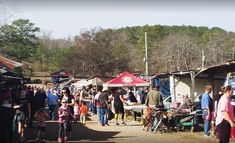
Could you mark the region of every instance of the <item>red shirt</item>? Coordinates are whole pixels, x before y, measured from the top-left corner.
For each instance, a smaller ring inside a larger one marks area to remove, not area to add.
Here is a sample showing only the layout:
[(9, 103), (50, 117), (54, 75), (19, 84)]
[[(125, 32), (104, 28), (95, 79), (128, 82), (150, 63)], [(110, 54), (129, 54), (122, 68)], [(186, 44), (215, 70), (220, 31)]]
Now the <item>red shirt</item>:
[[(63, 123), (68, 122), (70, 114), (71, 114), (69, 107), (65, 107), (61, 106), (58, 110), (59, 120), (58, 118), (59, 123)], [(64, 114), (63, 115), (63, 116), (60, 115)]]
[(82, 105), (80, 108), (80, 115), (85, 115), (88, 111), (88, 109), (86, 105)]

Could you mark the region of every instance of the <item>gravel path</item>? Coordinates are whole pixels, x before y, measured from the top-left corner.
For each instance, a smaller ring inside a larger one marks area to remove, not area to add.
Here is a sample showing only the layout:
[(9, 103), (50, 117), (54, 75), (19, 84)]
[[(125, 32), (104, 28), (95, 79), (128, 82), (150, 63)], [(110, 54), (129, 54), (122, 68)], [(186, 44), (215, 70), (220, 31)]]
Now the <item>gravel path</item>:
[[(193, 132), (185, 131), (181, 132), (161, 133), (158, 132), (154, 133), (143, 131), (141, 126), (139, 122), (130, 120), (126, 121), (127, 125), (123, 126), (122, 125), (116, 126), (114, 120), (110, 121), (108, 126), (102, 126), (96, 122), (96, 116), (90, 116), (88, 120), (86, 126), (79, 123), (73, 124), (73, 131), (71, 139), (69, 142), (80, 143), (92, 142), (96, 143), (100, 142), (105, 143), (133, 143), (131, 142), (138, 143), (214, 143), (219, 141), (213, 137), (205, 138), (202, 132)], [(47, 125), (46, 138), (48, 143), (57, 143), (58, 126), (58, 122), (48, 122)], [(29, 129), (27, 132), (27, 136), (28, 142), (35, 142), (36, 134), (36, 129)]]

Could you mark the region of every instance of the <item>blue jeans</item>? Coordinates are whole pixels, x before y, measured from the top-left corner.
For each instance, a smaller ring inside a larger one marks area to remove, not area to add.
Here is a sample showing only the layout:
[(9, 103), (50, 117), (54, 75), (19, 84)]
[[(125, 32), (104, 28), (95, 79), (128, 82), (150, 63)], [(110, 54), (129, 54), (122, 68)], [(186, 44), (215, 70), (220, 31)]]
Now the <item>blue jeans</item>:
[(90, 100), (89, 102), (89, 110), (92, 111), (92, 108), (93, 104)]
[(107, 116), (106, 117), (107, 111), (107, 109), (105, 108), (100, 108), (99, 111), (100, 111), (99, 114), (100, 118), (100, 122), (103, 126), (108, 123)]
[(205, 135), (209, 135), (210, 133), (211, 123), (211, 119), (207, 120), (206, 121), (207, 114), (208, 116), (208, 111), (207, 110), (203, 110), (203, 114), (204, 124), (204, 133)]
[(97, 108), (97, 113), (98, 121), (100, 122), (101, 121), (100, 114), (100, 108), (99, 107), (95, 107)]
[(93, 114), (96, 114), (96, 108), (93, 102), (90, 102), (89, 104), (90, 112), (91, 110)]
[(49, 109), (49, 115), (51, 120), (55, 120), (55, 113), (56, 105), (48, 105)]

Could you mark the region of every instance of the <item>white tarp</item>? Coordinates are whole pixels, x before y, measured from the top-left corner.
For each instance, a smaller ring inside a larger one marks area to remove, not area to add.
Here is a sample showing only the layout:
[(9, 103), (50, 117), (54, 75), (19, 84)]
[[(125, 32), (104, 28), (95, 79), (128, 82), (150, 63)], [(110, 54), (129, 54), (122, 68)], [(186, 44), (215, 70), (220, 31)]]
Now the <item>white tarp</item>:
[(91, 84), (91, 82), (84, 79), (83, 79), (79, 81), (78, 81), (75, 83), (74, 84), (75, 88), (82, 88), (82, 86), (86, 86), (90, 84)]

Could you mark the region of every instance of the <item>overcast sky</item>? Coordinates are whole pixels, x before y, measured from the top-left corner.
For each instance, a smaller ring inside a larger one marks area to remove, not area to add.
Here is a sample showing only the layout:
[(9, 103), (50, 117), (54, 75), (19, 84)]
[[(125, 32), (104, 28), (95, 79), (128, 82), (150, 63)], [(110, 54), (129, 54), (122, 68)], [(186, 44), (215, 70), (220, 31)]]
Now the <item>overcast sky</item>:
[(222, 28), (226, 30), (235, 32), (235, 2), (227, 0), (221, 2), (213, 0), (161, 0), (141, 0), (143, 1), (137, 0), (85, 0), (86, 2), (75, 0), (4, 0), (0, 0), (0, 8), (7, 7), (12, 8), (16, 11), (12, 19), (13, 20), (20, 18), (28, 19), (33, 23), (40, 28), (42, 32), (51, 33), (51, 38), (66, 38), (70, 36), (78, 35), (83, 31), (98, 27), (107, 28), (117, 28), (129, 26), (156, 25), (185, 25), (214, 27), (214, 26)]

